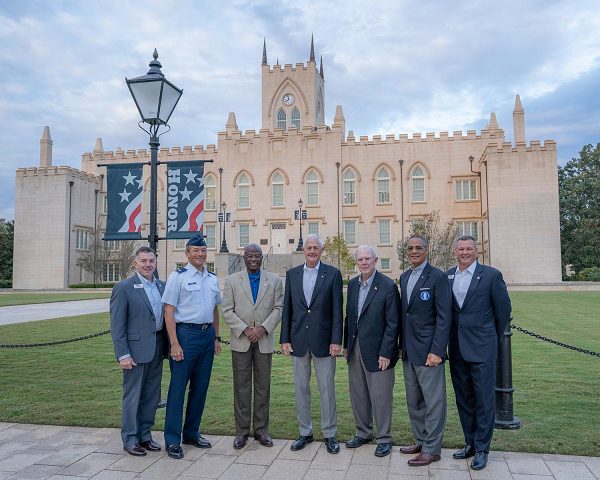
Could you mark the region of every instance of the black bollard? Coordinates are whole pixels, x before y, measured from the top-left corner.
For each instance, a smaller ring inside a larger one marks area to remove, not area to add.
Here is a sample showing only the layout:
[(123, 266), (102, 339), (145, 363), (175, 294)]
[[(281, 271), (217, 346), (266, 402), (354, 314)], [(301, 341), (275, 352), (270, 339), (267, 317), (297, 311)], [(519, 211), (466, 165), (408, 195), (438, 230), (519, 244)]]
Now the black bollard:
[(521, 428), (521, 421), (513, 414), (513, 395), (514, 389), (512, 383), (512, 364), (511, 341), (512, 334), (511, 329), (512, 316), (506, 327), (502, 341), (499, 348), (499, 352), (496, 364), (496, 384), (495, 395), (496, 405), (495, 428), (515, 430)]

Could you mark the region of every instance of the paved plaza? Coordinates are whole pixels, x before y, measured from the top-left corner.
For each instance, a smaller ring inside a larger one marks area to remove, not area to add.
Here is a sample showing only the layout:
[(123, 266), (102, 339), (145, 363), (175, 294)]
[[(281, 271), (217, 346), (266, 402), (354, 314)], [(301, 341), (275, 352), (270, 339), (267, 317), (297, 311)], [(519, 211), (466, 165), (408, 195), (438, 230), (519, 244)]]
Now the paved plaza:
[(8, 306), (0, 307), (0, 325), (19, 323), (65, 317), (96, 313), (109, 312), (109, 298), (99, 299), (58, 302)]
[[(290, 451), (291, 440), (275, 440), (272, 448), (263, 447), (252, 439), (243, 450), (233, 450), (233, 437), (206, 435), (214, 447), (204, 450), (183, 444), (185, 459), (171, 460), (163, 451), (142, 457), (133, 457), (123, 452), (118, 429), (74, 427), (0, 423), (0, 480), (29, 479), (73, 480), (77, 478), (92, 478), (98, 480), (156, 479), (160, 480), (183, 479), (258, 480), (423, 480), (431, 479), (448, 480), (488, 479), (501, 480), (600, 480), (600, 458), (539, 454), (491, 452), (487, 468), (478, 472), (469, 470), (468, 461), (451, 459), (452, 450), (443, 449), (442, 460), (427, 467), (409, 467), (406, 462), (412, 456), (400, 454), (396, 445), (390, 457), (378, 458), (373, 455), (375, 444), (369, 444), (354, 450), (346, 449), (341, 443), (341, 452), (337, 455), (328, 454), (322, 442), (314, 442), (301, 451), (295, 452)], [(162, 432), (155, 432), (154, 439), (163, 444)]]

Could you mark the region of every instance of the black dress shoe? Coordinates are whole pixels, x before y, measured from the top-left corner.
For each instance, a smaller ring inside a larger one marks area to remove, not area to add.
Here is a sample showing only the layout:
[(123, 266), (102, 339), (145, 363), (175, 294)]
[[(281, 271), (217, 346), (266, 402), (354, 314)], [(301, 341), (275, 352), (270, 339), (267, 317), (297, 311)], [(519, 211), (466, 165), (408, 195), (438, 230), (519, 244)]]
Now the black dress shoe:
[(303, 449), (306, 445), (313, 442), (313, 435), (311, 434), (306, 436), (301, 435), (292, 443), (291, 447), (290, 447), (292, 451), (295, 451)]
[(197, 448), (201, 448), (205, 449), (213, 447), (212, 446), (212, 444), (207, 440), (200, 435), (195, 439), (184, 439), (182, 442), (183, 444), (192, 445)]
[(237, 435), (234, 439), (233, 444), (233, 448), (235, 449), (239, 449), (243, 448), (246, 444), (247, 443), (248, 435), (247, 434), (245, 435)]
[(146, 450), (156, 452), (156, 451), (160, 451), (161, 449), (160, 445), (152, 440), (147, 440), (149, 441), (144, 441), (140, 442), (140, 446)]
[(331, 437), (325, 438), (325, 443), (328, 453), (332, 454), (336, 454), (339, 453), (340, 449), (339, 444), (335, 436)]
[(184, 456), (183, 451), (180, 445), (173, 444), (171, 445), (167, 445), (166, 448), (167, 455), (172, 458), (177, 459), (182, 459)]
[(138, 444), (130, 444), (123, 447), (124, 451), (125, 451), (131, 455), (136, 456), (144, 456), (147, 454), (145, 450)]
[(352, 439), (348, 440), (345, 444), (346, 448), (357, 448), (363, 445), (371, 442), (373, 440), (370, 438), (363, 438), (358, 436), (354, 436)]
[(273, 442), (271, 437), (268, 433), (264, 433), (258, 434), (254, 433), (254, 439), (258, 441), (261, 445), (267, 447), (271, 447), (273, 446)]
[(475, 455), (475, 451), (474, 447), (468, 444), (466, 444), (463, 448), (453, 453), (453, 458), (456, 459), (466, 459), (474, 456)]
[(378, 457), (384, 457), (390, 454), (392, 450), (392, 444), (391, 442), (387, 442), (385, 443), (381, 443), (377, 444), (377, 446), (375, 450), (374, 455)]
[(481, 470), (485, 468), (487, 464), (488, 453), (484, 452), (477, 452), (474, 457), (471, 463), (471, 469), (476, 470)]

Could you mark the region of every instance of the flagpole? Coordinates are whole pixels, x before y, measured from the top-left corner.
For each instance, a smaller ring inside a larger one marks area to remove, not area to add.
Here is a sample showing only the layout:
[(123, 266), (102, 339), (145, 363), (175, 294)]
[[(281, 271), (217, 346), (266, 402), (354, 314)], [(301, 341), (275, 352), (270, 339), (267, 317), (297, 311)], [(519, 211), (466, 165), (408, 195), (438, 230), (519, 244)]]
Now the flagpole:
[[(157, 228), (157, 178), (158, 156), (159, 139), (155, 129), (151, 129), (152, 133), (149, 144), (151, 156), (150, 161), (150, 220), (149, 235), (148, 239), (150, 248), (157, 252), (158, 235)], [(155, 273), (156, 278), (159, 278), (158, 271), (156, 268)]]

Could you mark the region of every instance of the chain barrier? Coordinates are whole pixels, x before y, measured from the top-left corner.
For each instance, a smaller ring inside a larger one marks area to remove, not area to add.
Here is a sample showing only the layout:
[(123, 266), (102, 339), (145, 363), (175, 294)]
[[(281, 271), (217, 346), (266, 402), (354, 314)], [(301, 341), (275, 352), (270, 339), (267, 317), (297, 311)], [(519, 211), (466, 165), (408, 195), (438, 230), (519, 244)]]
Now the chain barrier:
[(600, 357), (600, 353), (577, 347), (563, 343), (535, 333), (511, 323), (511, 328), (538, 339), (561, 347), (589, 355)]
[(85, 336), (64, 340), (55, 341), (51, 342), (28, 344), (0, 344), (0, 348), (12, 349), (21, 348), (29, 348), (51, 346), (65, 344), (79, 341), (101, 336), (110, 333), (110, 329), (105, 331)]

